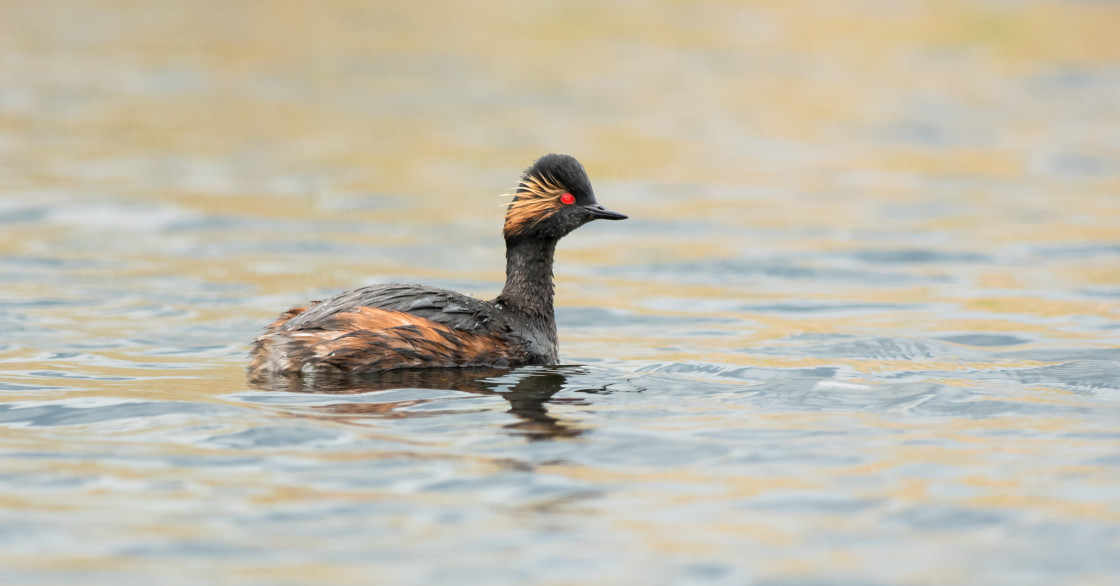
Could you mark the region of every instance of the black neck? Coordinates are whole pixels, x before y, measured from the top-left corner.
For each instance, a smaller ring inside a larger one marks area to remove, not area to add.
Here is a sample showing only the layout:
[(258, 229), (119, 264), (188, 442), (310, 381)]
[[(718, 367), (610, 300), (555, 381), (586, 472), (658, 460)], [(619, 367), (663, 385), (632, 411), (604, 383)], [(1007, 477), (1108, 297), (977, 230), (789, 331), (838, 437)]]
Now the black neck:
[(506, 283), (496, 301), (508, 309), (537, 318), (543, 318), (550, 322), (554, 321), (553, 301), (554, 297), (553, 270), (553, 260), (557, 240), (525, 239), (518, 239), (513, 241), (507, 240), (507, 252)]

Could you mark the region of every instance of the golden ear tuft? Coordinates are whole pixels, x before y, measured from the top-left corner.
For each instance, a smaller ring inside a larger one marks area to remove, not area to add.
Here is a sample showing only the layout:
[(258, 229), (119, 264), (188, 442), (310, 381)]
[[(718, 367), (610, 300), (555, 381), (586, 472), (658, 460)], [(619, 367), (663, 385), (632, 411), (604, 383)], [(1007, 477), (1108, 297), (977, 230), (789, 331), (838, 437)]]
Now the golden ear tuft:
[(515, 200), (509, 204), (507, 211), (504, 231), (507, 236), (514, 235), (522, 232), (548, 217), (559, 208), (559, 197), (567, 190), (551, 177), (543, 177), (529, 176), (520, 182), (521, 191), (510, 195), (516, 196)]

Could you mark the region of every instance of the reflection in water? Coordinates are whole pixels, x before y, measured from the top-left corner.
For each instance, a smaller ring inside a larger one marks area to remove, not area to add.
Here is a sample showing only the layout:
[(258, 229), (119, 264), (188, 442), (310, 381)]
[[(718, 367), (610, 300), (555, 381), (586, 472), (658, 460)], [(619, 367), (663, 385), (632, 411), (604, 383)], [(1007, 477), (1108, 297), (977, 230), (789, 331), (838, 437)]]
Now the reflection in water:
[[(510, 403), (509, 412), (520, 420), (505, 426), (519, 435), (537, 440), (579, 436), (585, 431), (578, 424), (555, 417), (548, 412), (547, 403), (584, 404), (581, 398), (553, 398), (565, 386), (568, 376), (586, 374), (585, 368), (573, 366), (529, 367), (517, 369), (487, 368), (403, 369), (366, 375), (360, 378), (328, 375), (302, 376), (267, 375), (250, 380), (253, 386), (262, 390), (307, 393), (336, 394), (361, 394), (403, 389), (447, 389), (483, 395), (499, 395)], [(331, 404), (317, 409), (340, 415), (402, 415), (398, 409), (425, 401), (411, 401)], [(607, 386), (576, 389), (580, 393), (599, 393), (608, 391)]]

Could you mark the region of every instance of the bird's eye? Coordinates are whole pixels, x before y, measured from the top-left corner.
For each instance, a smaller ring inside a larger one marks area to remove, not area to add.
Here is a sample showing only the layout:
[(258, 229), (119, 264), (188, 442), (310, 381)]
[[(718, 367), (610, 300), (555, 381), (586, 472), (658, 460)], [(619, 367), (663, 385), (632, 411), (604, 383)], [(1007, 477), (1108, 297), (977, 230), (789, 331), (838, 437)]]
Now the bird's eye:
[(569, 205), (575, 202), (575, 197), (570, 193), (565, 192), (561, 197), (560, 200), (564, 205)]

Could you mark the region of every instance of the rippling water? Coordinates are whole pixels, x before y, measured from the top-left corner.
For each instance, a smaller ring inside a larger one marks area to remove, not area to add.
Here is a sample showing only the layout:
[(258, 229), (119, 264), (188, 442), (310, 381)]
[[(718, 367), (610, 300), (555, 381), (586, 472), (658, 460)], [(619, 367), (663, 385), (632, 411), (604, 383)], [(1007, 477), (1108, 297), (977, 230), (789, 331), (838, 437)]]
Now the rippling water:
[[(196, 583), (1115, 584), (1120, 573), (1120, 47), (1114, 31), (1120, 7), (1106, 2), (953, 2), (526, 4), (380, 6), (361, 3), (120, 3), (3, 3), (0, 44), (0, 560), (5, 583)], [(587, 164), (601, 202), (632, 220), (588, 225), (561, 243), (557, 268), (562, 367), (397, 373), (361, 382), (251, 386), (243, 374), (249, 341), (283, 308), (350, 287), (388, 281), (423, 282), (492, 297), (503, 279), (500, 199), (525, 164), (549, 150), (574, 154)]]

